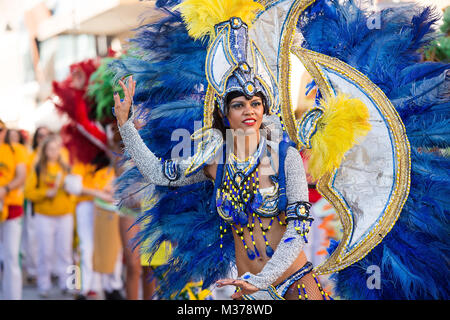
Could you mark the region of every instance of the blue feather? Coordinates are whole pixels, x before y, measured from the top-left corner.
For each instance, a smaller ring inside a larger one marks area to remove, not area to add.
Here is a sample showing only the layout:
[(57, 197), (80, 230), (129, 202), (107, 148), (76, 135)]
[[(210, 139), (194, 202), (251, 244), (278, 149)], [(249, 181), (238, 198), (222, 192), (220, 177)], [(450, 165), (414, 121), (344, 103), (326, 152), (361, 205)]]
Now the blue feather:
[[(136, 36), (130, 40), (131, 49), (129, 55), (110, 64), (110, 68), (115, 71), (115, 79), (132, 74), (137, 83), (134, 100), (140, 118), (144, 124), (139, 130), (139, 134), (152, 152), (163, 159), (171, 159), (171, 151), (179, 141), (172, 141), (172, 133), (177, 129), (183, 129), (192, 134), (195, 121), (201, 122), (203, 115), (203, 102), (207, 85), (205, 74), (206, 45), (189, 37), (179, 14), (167, 11), (169, 15), (159, 21), (138, 28)], [(142, 213), (135, 223), (140, 224), (141, 230), (133, 241), (134, 245), (142, 245), (141, 249), (152, 257), (165, 240), (173, 244), (172, 256), (167, 265), (157, 267), (154, 274), (160, 278), (158, 292), (160, 297), (166, 299), (175, 298), (189, 281), (202, 280), (204, 287), (227, 275), (234, 260), (234, 247), (231, 231), (223, 239), (223, 250), (220, 250), (220, 238), (219, 227), (221, 220), (219, 216), (211, 211), (212, 187), (209, 181), (177, 188), (148, 185), (136, 167), (133, 165), (116, 180), (117, 188), (116, 197), (121, 199), (121, 205), (127, 205), (131, 202), (130, 195), (142, 200), (149, 197), (156, 197), (157, 203), (154, 207)], [(172, 6), (177, 1), (158, 1), (157, 6)], [(130, 160), (129, 155), (125, 153), (122, 163)]]
[(167, 299), (173, 297), (172, 295), (180, 292), (188, 281), (203, 279), (205, 288), (215, 281), (227, 275), (234, 260), (234, 246), (231, 232), (225, 234), (223, 252), (219, 248), (219, 227), (221, 222), (216, 213), (210, 210), (210, 200), (212, 196), (211, 182), (207, 181), (196, 185), (177, 188), (175, 192), (168, 192), (161, 196), (155, 207), (144, 213), (137, 222), (141, 222), (150, 217), (149, 221), (143, 225), (136, 239), (136, 244), (143, 244), (145, 240), (150, 242), (141, 248), (152, 256), (163, 241), (169, 241), (175, 245), (172, 256), (167, 265), (157, 268), (155, 274), (162, 277), (160, 281), (161, 290), (160, 297)]
[[(446, 118), (443, 116), (439, 116), (424, 118), (421, 116), (412, 116), (408, 122), (406, 127), (409, 140), (412, 145), (418, 147), (431, 148), (435, 147), (442, 148), (450, 147), (449, 142), (450, 144), (450, 118)], [(450, 102), (445, 105), (447, 110), (450, 109)]]
[[(342, 60), (365, 74), (382, 89), (397, 110), (405, 126), (412, 149), (411, 160), (411, 180), (410, 193), (397, 222), (385, 238), (365, 258), (333, 275), (337, 295), (345, 299), (449, 299), (448, 283), (450, 276), (447, 259), (449, 252), (448, 235), (449, 229), (450, 159), (439, 156), (439, 152), (432, 154), (423, 153), (425, 149), (445, 148), (449, 146), (449, 111), (450, 97), (448, 72), (450, 65), (441, 63), (420, 62), (420, 50), (436, 37), (434, 30), (438, 15), (430, 8), (420, 8), (414, 4), (380, 10), (379, 15), (382, 24), (380, 28), (368, 28), (369, 11), (357, 6), (355, 1), (320, 0), (315, 2), (299, 20), (298, 29), (304, 37), (304, 47)], [(381, 271), (381, 289), (368, 289), (366, 269), (372, 265), (378, 266)], [(337, 242), (333, 241), (328, 249), (330, 255), (337, 246)]]

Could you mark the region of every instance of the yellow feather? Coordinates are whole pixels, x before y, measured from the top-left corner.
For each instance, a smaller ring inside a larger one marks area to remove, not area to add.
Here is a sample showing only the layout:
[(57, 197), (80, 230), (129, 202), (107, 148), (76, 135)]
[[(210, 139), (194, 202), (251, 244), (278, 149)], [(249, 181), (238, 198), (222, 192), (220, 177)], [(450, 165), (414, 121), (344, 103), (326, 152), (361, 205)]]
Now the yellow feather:
[(371, 128), (369, 121), (369, 112), (367, 107), (361, 100), (349, 97), (343, 94), (339, 94), (329, 101), (321, 100), (321, 104), (325, 110), (317, 125), (317, 130), (311, 140), (311, 149), (306, 151), (306, 156), (309, 157), (308, 166), (308, 172), (315, 180), (321, 178), (326, 172), (331, 172), (338, 168), (343, 159), (346, 152), (361, 141), (363, 137), (367, 135)]
[(212, 41), (215, 35), (214, 25), (226, 21), (233, 17), (238, 17), (250, 27), (252, 22), (258, 11), (265, 9), (263, 5), (252, 0), (185, 0), (173, 9), (179, 9), (187, 27), (189, 35), (195, 39), (200, 39), (210, 35), (210, 41)]

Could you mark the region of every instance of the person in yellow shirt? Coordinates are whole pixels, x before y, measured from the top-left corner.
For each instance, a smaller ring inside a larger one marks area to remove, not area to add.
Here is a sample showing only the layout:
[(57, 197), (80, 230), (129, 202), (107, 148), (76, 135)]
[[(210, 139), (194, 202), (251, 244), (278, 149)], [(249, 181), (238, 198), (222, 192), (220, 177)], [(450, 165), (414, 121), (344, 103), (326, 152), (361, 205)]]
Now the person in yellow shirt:
[(94, 269), (101, 274), (101, 282), (105, 300), (123, 300), (121, 292), (123, 287), (122, 274), (122, 270), (123, 266), (122, 261), (123, 253), (119, 230), (119, 216), (117, 208), (114, 204), (113, 193), (113, 182), (116, 178), (114, 169), (108, 156), (105, 154), (103, 159), (108, 161), (98, 168), (94, 176), (94, 187), (97, 192), (102, 192), (108, 196), (96, 197), (94, 199), (95, 208), (94, 229)]
[(72, 173), (81, 176), (82, 180), (82, 191), (76, 200), (76, 230), (79, 241), (78, 247), (80, 252), (81, 284), (80, 293), (76, 298), (79, 299), (96, 298), (97, 292), (100, 288), (98, 285), (99, 281), (99, 274), (94, 272), (93, 267), (94, 229), (94, 196), (101, 196), (96, 192), (94, 184), (95, 165), (88, 163), (76, 162), (73, 167)]
[[(26, 198), (24, 204), (23, 229), (22, 243), (24, 256), (22, 262), (23, 270), (26, 274), (26, 280), (27, 284), (35, 284), (37, 275), (37, 245), (36, 234), (35, 219), (32, 201)], [(35, 131), (31, 143), (31, 147), (27, 161), (27, 177), (33, 169), (35, 171), (35, 163), (37, 156), (38, 150), (44, 140), (48, 137), (51, 132), (46, 126), (40, 126)]]
[(22, 275), (19, 260), (19, 255), (21, 232), (21, 218), (23, 211), (22, 203), (23, 201), (23, 195), (21, 188), (25, 180), (26, 171), (24, 155), (21, 149), (12, 144), (5, 143), (5, 137), (7, 128), (4, 122), (0, 119), (0, 240), (3, 265), (3, 285), (2, 292), (3, 298), (9, 300), (22, 298)]
[(96, 299), (98, 291), (102, 289), (98, 284), (101, 283), (106, 291), (117, 292), (122, 285), (120, 278), (112, 274), (109, 281), (106, 277), (94, 271), (93, 263), (94, 247), (94, 232), (95, 210), (94, 200), (98, 199), (107, 203), (113, 203), (112, 191), (108, 186), (115, 177), (114, 171), (110, 165), (110, 160), (106, 154), (102, 153), (97, 156), (92, 163), (83, 163), (79, 162), (75, 163), (72, 173), (82, 177), (82, 189), (81, 193), (77, 198), (76, 212), (77, 228), (77, 233), (79, 240), (81, 275), (81, 289), (77, 299)]
[(25, 196), (34, 203), (37, 247), (37, 281), (39, 294), (43, 297), (47, 297), (51, 286), (51, 280), (52, 262), (55, 261), (59, 282), (59, 288), (66, 293), (67, 268), (73, 264), (72, 256), (73, 228), (73, 219), (74, 197), (64, 190), (64, 179), (70, 172), (70, 167), (62, 160), (60, 136), (51, 135), (44, 140), (38, 154), (35, 170), (31, 170), (25, 186)]

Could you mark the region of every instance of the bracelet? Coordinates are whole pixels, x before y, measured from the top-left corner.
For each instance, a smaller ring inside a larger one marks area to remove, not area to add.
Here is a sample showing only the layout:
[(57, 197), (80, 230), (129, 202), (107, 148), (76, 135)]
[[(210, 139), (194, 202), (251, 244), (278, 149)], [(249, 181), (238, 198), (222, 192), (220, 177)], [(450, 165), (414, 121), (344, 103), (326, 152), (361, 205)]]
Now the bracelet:
[(286, 222), (287, 222), (291, 220), (302, 220), (304, 221), (309, 220), (313, 220), (313, 219), (310, 215), (310, 213), (311, 203), (310, 203), (306, 201), (299, 201), (288, 205), (286, 211)]
[(171, 181), (175, 181), (176, 180), (180, 177), (179, 166), (177, 162), (171, 159), (170, 159), (163, 161), (163, 173), (166, 177), (168, 179)]

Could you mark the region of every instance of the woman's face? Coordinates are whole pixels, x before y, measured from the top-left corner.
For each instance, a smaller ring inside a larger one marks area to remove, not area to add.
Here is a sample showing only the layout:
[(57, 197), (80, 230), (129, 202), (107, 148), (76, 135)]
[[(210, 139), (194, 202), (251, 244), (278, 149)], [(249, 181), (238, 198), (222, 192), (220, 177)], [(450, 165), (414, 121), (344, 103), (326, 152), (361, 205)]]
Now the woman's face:
[(83, 89), (86, 83), (86, 75), (81, 68), (76, 68), (76, 69), (72, 71), (72, 79), (71, 86), (76, 89), (81, 90)]
[(38, 129), (40, 130), (37, 133), (37, 144), (39, 145), (46, 139), (49, 134), (50, 133), (48, 129), (44, 127)]
[(7, 131), (7, 130), (6, 126), (2, 123), (0, 123), (0, 144), (4, 142)]
[(251, 133), (251, 130), (255, 132), (260, 129), (261, 125), (263, 119), (264, 109), (262, 98), (258, 96), (254, 96), (250, 99), (248, 99), (244, 96), (240, 96), (233, 99), (229, 102), (228, 114), (227, 117), (230, 124), (230, 128), (235, 130), (238, 129), (242, 129), (246, 133)]
[(47, 157), (48, 161), (53, 162), (57, 161), (60, 153), (61, 144), (59, 140), (52, 140), (47, 144), (45, 152)]
[(12, 143), (19, 143), (20, 141), (20, 133), (16, 130), (11, 130), (9, 133), (9, 141)]

